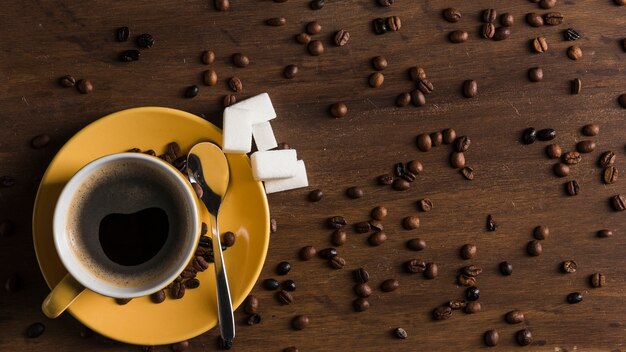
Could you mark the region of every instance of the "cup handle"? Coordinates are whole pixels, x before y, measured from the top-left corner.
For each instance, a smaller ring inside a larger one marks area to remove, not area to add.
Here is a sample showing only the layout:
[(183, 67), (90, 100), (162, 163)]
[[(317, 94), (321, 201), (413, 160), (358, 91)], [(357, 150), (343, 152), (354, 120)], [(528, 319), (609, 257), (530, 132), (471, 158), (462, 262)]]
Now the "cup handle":
[(69, 274), (67, 274), (53, 289), (45, 299), (42, 304), (42, 310), (45, 315), (50, 318), (55, 318), (62, 314), (85, 290), (85, 287)]

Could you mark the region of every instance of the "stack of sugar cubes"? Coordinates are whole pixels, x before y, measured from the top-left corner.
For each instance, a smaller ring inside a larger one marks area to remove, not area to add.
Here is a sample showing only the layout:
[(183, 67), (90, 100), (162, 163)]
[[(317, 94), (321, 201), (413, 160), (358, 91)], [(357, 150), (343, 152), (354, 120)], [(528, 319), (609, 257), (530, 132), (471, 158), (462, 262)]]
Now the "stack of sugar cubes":
[(248, 154), (251, 150), (253, 137), (258, 150), (251, 155), (251, 160), (253, 175), (257, 181), (264, 181), (266, 193), (273, 193), (308, 186), (308, 181), (304, 162), (297, 159), (296, 149), (270, 150), (278, 146), (269, 120), (276, 118), (276, 114), (268, 94), (264, 93), (237, 103), (225, 108), (223, 115), (223, 152), (231, 154)]

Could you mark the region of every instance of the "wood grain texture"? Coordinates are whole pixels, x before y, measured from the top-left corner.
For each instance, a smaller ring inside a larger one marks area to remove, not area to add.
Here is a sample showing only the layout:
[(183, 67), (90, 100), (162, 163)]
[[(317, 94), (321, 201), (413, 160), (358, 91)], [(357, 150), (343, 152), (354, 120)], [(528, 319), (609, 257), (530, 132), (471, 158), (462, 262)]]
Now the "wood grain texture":
[[(28, 1), (3, 3), (0, 60), (2, 91), (0, 98), (0, 174), (17, 178), (15, 187), (0, 189), (0, 221), (10, 219), (17, 223), (14, 235), (0, 239), (0, 280), (17, 273), (23, 280), (19, 293), (0, 292), (0, 351), (130, 351), (138, 349), (97, 336), (80, 338), (80, 324), (68, 315), (52, 321), (44, 318), (38, 307), (48, 290), (39, 272), (30, 235), (30, 216), (38, 182), (55, 152), (78, 130), (104, 115), (131, 107), (153, 105), (172, 107), (203, 115), (218, 125), (228, 77), (239, 76), (245, 86), (241, 98), (268, 91), (280, 117), (271, 123), (279, 140), (290, 143), (306, 163), (311, 187), (269, 196), (271, 212), (278, 224), (261, 278), (274, 277), (276, 264), (286, 259), (294, 268), (287, 277), (297, 282), (293, 305), (282, 306), (259, 283), (253, 292), (260, 298), (262, 323), (251, 327), (239, 324), (233, 351), (279, 351), (294, 344), (301, 351), (417, 351), (464, 351), (485, 349), (481, 335), (490, 328), (500, 331), (500, 350), (567, 351), (621, 351), (626, 343), (626, 265), (626, 214), (612, 211), (607, 198), (626, 191), (625, 181), (603, 186), (597, 160), (602, 151), (615, 150), (619, 172), (625, 173), (625, 111), (617, 104), (617, 96), (626, 92), (626, 54), (618, 44), (626, 35), (626, 7), (615, 6), (612, 1), (560, 1), (554, 10), (564, 13), (565, 21), (561, 26), (532, 28), (523, 21), (527, 12), (547, 13), (528, 1), (398, 1), (389, 8), (378, 7), (375, 1), (329, 1), (321, 11), (310, 11), (307, 1), (232, 1), (230, 12), (216, 12), (211, 1)], [(296, 254), (302, 246), (329, 247), (331, 231), (324, 227), (325, 218), (342, 214), (352, 223), (368, 219), (371, 207), (385, 205), (390, 214), (384, 223), (389, 239), (381, 247), (369, 247), (365, 235), (350, 232), (348, 242), (338, 250), (348, 263), (343, 270), (331, 270), (323, 260), (299, 261)], [(564, 151), (571, 150), (582, 137), (580, 128), (591, 121), (601, 126), (595, 153), (587, 154), (568, 178), (555, 179), (542, 142), (524, 146), (518, 140), (525, 127), (555, 128)], [(483, 311), (470, 316), (458, 311), (447, 321), (433, 322), (430, 313), (437, 306), (464, 294), (454, 283), (458, 269), (470, 262), (485, 268), (479, 279)], [(465, 159), (476, 171), (475, 181), (467, 181), (447, 164), (450, 146), (440, 146), (425, 154), (416, 150), (414, 136), (449, 127), (473, 139)], [(376, 185), (375, 176), (389, 172), (396, 162), (421, 159), (426, 169), (405, 193)], [(509, 39), (498, 43), (479, 38), (480, 12), (487, 7), (514, 14), (516, 22)], [(424, 67), (435, 88), (424, 107), (394, 107), (396, 95), (415, 89), (406, 72), (414, 64)], [(120, 63), (116, 56), (135, 44), (115, 42), (115, 28), (129, 25), (132, 37), (149, 32), (157, 39), (154, 48), (143, 51), (139, 62)], [(351, 271), (362, 266), (370, 271), (374, 292), (368, 312), (354, 313)], [(186, 86), (202, 83), (201, 51), (209, 49), (216, 52), (217, 87), (203, 87), (195, 99), (181, 98)], [(326, 54), (313, 58), (294, 38), (311, 19), (321, 22)], [(417, 257), (438, 263), (440, 276), (433, 281), (402, 272), (402, 262)], [(584, 57), (578, 61), (568, 60), (562, 31), (570, 26), (581, 32)], [(549, 226), (552, 233), (539, 257), (526, 256), (525, 247), (539, 223)], [(68, 74), (92, 80), (96, 90), (90, 96), (57, 86), (58, 77)], [(383, 54), (389, 62), (382, 88), (368, 88), (371, 57)], [(376, 36), (371, 29), (372, 18), (399, 15), (403, 25), (399, 32)], [(217, 333), (216, 329), (192, 340), (189, 351), (214, 350)], [(528, 348), (517, 347), (513, 334), (523, 325), (532, 330), (536, 341)], [(23, 330), (35, 321), (44, 321), (48, 330), (38, 339), (24, 339)], [(526, 312), (527, 322), (519, 326), (507, 325), (503, 314), (515, 308)], [(344, 119), (332, 119), (327, 112), (330, 104), (345, 100), (350, 111)], [(41, 151), (30, 148), (30, 139), (40, 133), (50, 133), (53, 142)], [(478, 81), (479, 95), (473, 99), (462, 98), (462, 83), (469, 78)], [(454, 5), (464, 13), (461, 22), (445, 23), (440, 11)], [(307, 314), (312, 322), (306, 330), (293, 331), (288, 323), (296, 314)], [(591, 289), (587, 277), (598, 270), (607, 274), (607, 288)], [(456, 28), (469, 31), (469, 40), (461, 45), (448, 43), (447, 34)], [(477, 259), (464, 262), (457, 253), (464, 243), (477, 244)], [(540, 34), (548, 39), (549, 51), (533, 55), (529, 42)], [(407, 251), (405, 241), (416, 236), (426, 240), (429, 248), (419, 253)], [(344, 48), (332, 45), (333, 34), (339, 29), (349, 29), (352, 38)], [(422, 227), (412, 231), (402, 230), (400, 221), (406, 215), (419, 215)], [(229, 57), (236, 52), (247, 53), (252, 63), (246, 68), (233, 68)], [(574, 178), (581, 184), (580, 196), (566, 197), (562, 184)], [(414, 202), (427, 195), (435, 202), (433, 211), (420, 214)], [(559, 263), (569, 258), (578, 261), (578, 273), (560, 274)], [(387, 278), (398, 278), (400, 289), (383, 294), (377, 286)], [(545, 76), (543, 82), (529, 83), (526, 70), (541, 65)], [(514, 275), (503, 278), (496, 269), (502, 259), (514, 263)], [(354, 184), (364, 188), (364, 198), (349, 200), (343, 191)], [(305, 197), (312, 188), (321, 188), (326, 195), (320, 203), (309, 203)], [(289, 81), (282, 77), (283, 68), (290, 63), (301, 67), (297, 77)], [(569, 81), (578, 77), (584, 82), (581, 95), (569, 95)], [(576, 306), (565, 303), (567, 293), (581, 291), (585, 300)], [(500, 226), (497, 232), (485, 232), (486, 214), (492, 214)], [(265, 26), (265, 19), (281, 16), (288, 20), (284, 27)], [(395, 340), (390, 331), (399, 326), (408, 330), (408, 340)], [(616, 233), (612, 238), (596, 239), (595, 231), (608, 227)], [(235, 316), (240, 323), (246, 315), (239, 309)]]

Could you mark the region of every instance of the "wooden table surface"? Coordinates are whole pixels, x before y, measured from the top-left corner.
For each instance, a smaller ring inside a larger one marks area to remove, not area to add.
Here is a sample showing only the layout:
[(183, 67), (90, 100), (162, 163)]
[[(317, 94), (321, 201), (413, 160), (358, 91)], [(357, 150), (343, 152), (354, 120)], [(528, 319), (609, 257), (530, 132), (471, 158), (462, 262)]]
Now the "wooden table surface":
[[(0, 291), (0, 351), (134, 351), (139, 349), (96, 335), (82, 339), (80, 323), (67, 314), (53, 321), (43, 317), (39, 305), (49, 291), (39, 271), (32, 245), (30, 219), (38, 182), (57, 150), (78, 130), (108, 113), (139, 106), (165, 106), (190, 111), (220, 125), (223, 96), (229, 93), (225, 80), (236, 74), (245, 85), (239, 99), (268, 91), (279, 117), (271, 123), (279, 141), (288, 142), (306, 163), (310, 187), (268, 196), (272, 217), (278, 221), (278, 231), (272, 235), (267, 260), (253, 293), (260, 298), (262, 322), (254, 327), (241, 324), (246, 315), (238, 309), (236, 351), (278, 351), (294, 345), (301, 351), (464, 351), (486, 349), (481, 337), (489, 328), (500, 331), (498, 350), (567, 351), (621, 351), (626, 343), (626, 213), (612, 211), (608, 198), (626, 191), (624, 180), (604, 186), (597, 160), (603, 151), (614, 150), (618, 171), (625, 172), (624, 112), (616, 98), (626, 92), (626, 54), (619, 44), (626, 35), (626, 8), (609, 1), (559, 1), (555, 9), (565, 16), (562, 26), (531, 28), (523, 19), (528, 12), (548, 12), (529, 1), (400, 0), (386, 9), (373, 1), (328, 1), (323, 10), (311, 11), (307, 1), (233, 1), (228, 12), (217, 12), (211, 1), (197, 1), (12, 1), (3, 4), (0, 59), (2, 94), (0, 98), (0, 176), (14, 176), (15, 186), (0, 188), (0, 220), (15, 222), (15, 232), (0, 239), (0, 279), (18, 275), (22, 285), (17, 292)], [(370, 208), (385, 205), (390, 214), (384, 223), (388, 239), (381, 247), (369, 247), (366, 235), (349, 232), (348, 242), (338, 250), (348, 263), (343, 270), (331, 270), (323, 260), (299, 261), (298, 249), (309, 244), (319, 249), (331, 246), (330, 233), (323, 223), (331, 215), (344, 215), (351, 224), (368, 219)], [(565, 178), (556, 178), (543, 148), (550, 143), (520, 144), (520, 132), (528, 127), (557, 129), (556, 141), (567, 152), (581, 139), (594, 139), (598, 146)], [(446, 162), (452, 147), (444, 144), (425, 153), (417, 150), (414, 136), (450, 127), (473, 140), (466, 157), (477, 178), (468, 182)], [(432, 321), (431, 311), (451, 299), (462, 298), (464, 289), (454, 282), (459, 269), (471, 263), (485, 268), (479, 279), (483, 312), (471, 315), (456, 310), (448, 321)], [(376, 184), (376, 176), (392, 171), (394, 163), (420, 159), (426, 167), (408, 191), (400, 192)], [(480, 12), (488, 7), (516, 16), (510, 39), (498, 42), (479, 38)], [(416, 89), (406, 73), (415, 64), (424, 67), (435, 88), (424, 107), (395, 107), (396, 95)], [(295, 304), (282, 307), (259, 282), (273, 276), (277, 264), (287, 259), (294, 268), (285, 278), (296, 280)], [(117, 43), (114, 29), (129, 25), (132, 35), (151, 32), (157, 43), (136, 62), (123, 63), (116, 60), (121, 51), (134, 48), (133, 42)], [(372, 275), (371, 309), (354, 313), (351, 271), (362, 266)], [(293, 39), (312, 20), (320, 21), (326, 53), (315, 58)], [(414, 257), (438, 263), (439, 275), (434, 281), (402, 271), (402, 263)], [(535, 226), (542, 224), (551, 228), (542, 256), (529, 257), (524, 250)], [(87, 96), (58, 86), (57, 79), (67, 74), (92, 80), (96, 90)], [(383, 54), (389, 63), (382, 88), (368, 87), (371, 57)], [(201, 74), (208, 68), (199, 61), (202, 50), (215, 50), (218, 86), (202, 86)], [(562, 32), (570, 26), (581, 32), (582, 60), (569, 60)], [(403, 24), (399, 32), (375, 35), (370, 27), (373, 18), (399, 15)], [(217, 328), (191, 340), (189, 351), (216, 350)], [(460, 92), (463, 80), (476, 79), (481, 90), (475, 99), (465, 99)], [(524, 326), (533, 332), (534, 344), (519, 348), (513, 335)], [(344, 100), (350, 109), (347, 118), (335, 119), (328, 114), (329, 105)], [(525, 312), (528, 321), (519, 325), (506, 324), (503, 314), (516, 308)], [(457, 6), (464, 15), (459, 23), (448, 23), (440, 16), (443, 8)], [(289, 322), (297, 313), (309, 315), (311, 323), (306, 330), (292, 331)], [(549, 51), (534, 55), (528, 43), (540, 34), (548, 39)], [(27, 326), (39, 320), (48, 327), (36, 340), (23, 337)], [(479, 253), (474, 260), (462, 260), (458, 253), (464, 243), (475, 243)], [(247, 68), (234, 68), (229, 57), (236, 52), (246, 53), (252, 61)], [(456, 28), (470, 32), (467, 43), (451, 44), (446, 36)], [(402, 230), (401, 219), (409, 214), (421, 217), (419, 230)], [(419, 236), (429, 245), (422, 253), (407, 250), (404, 242)], [(32, 137), (44, 133), (51, 136), (51, 144), (41, 150), (30, 147)], [(332, 45), (333, 34), (342, 28), (352, 33), (345, 47)], [(606, 287), (593, 289), (587, 280), (594, 271), (606, 274)], [(542, 66), (546, 78), (536, 84), (527, 80), (527, 69)], [(572, 275), (558, 272), (561, 261), (577, 260), (579, 270)], [(430, 196), (435, 208), (429, 213), (417, 212), (415, 201)], [(355, 201), (344, 196), (347, 186), (362, 186), (365, 196)], [(564, 193), (563, 183), (577, 179), (581, 192), (572, 198)], [(399, 290), (382, 293), (379, 284), (388, 278), (399, 279)], [(602, 129), (597, 137), (583, 137), (580, 128), (594, 122)], [(505, 278), (496, 269), (503, 259), (514, 263), (514, 274)], [(287, 64), (299, 65), (299, 75), (290, 81), (281, 76)], [(201, 93), (194, 99), (182, 98), (184, 88), (198, 83)], [(307, 202), (307, 193), (316, 187), (324, 191), (322, 202)], [(288, 20), (284, 27), (267, 27), (265, 20), (280, 15)], [(578, 77), (584, 84), (580, 95), (570, 95), (570, 81)], [(568, 305), (566, 295), (576, 290), (584, 294), (583, 302)], [(486, 232), (486, 215), (492, 214), (499, 225), (497, 232)], [(390, 332), (402, 326), (410, 336), (405, 340), (394, 338)], [(612, 238), (597, 238), (596, 231), (607, 227), (615, 232)]]

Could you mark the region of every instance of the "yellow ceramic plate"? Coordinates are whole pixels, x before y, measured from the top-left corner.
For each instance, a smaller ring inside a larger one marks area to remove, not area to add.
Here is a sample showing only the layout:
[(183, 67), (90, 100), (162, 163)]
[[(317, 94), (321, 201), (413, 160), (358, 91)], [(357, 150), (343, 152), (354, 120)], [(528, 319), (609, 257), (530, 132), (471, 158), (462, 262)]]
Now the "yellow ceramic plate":
[[(33, 238), (39, 265), (48, 286), (54, 287), (67, 273), (57, 254), (53, 243), (52, 222), (55, 203), (67, 181), (84, 165), (104, 155), (126, 151), (134, 147), (144, 150), (153, 149), (159, 154), (164, 153), (166, 145), (172, 141), (178, 142), (185, 153), (197, 142), (210, 141), (221, 146), (222, 139), (221, 132), (210, 123), (194, 115), (178, 110), (154, 107), (146, 107), (120, 111), (95, 121), (71, 138), (53, 159), (42, 179), (35, 202), (33, 216)], [(131, 344), (152, 345), (173, 343), (194, 337), (207, 331), (216, 325), (217, 319), (213, 267), (197, 276), (201, 283), (199, 288), (187, 291), (182, 299), (176, 300), (169, 298), (161, 304), (154, 304), (146, 297), (138, 298), (123, 306), (117, 305), (114, 300), (89, 291), (80, 296), (69, 308), (70, 313), (89, 328), (110, 338)], [(267, 200), (261, 184), (253, 179), (249, 159), (244, 155), (227, 155), (231, 171), (229, 192), (221, 208), (219, 221), (221, 231), (231, 231), (237, 234), (236, 244), (224, 252), (234, 309), (239, 306), (251, 290), (259, 275), (265, 259), (269, 242), (269, 213)]]

